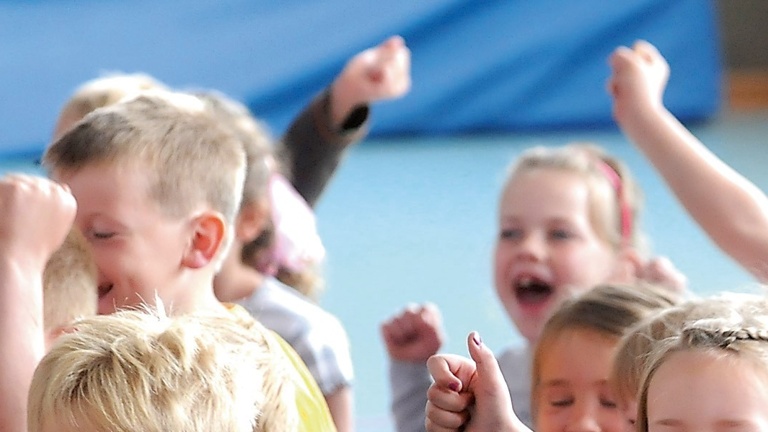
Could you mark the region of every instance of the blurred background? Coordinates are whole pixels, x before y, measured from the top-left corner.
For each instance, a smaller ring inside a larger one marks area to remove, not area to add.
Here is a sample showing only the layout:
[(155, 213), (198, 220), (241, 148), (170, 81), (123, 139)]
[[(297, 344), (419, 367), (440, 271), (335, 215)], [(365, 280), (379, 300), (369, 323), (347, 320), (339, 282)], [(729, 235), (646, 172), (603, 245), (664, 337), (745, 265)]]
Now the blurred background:
[(528, 1), (410, 0), (263, 1), (225, 0), (149, 1), (84, 0), (73, 2), (37, 0), (0, 2), (0, 171), (38, 172), (34, 162), (46, 145), (60, 107), (79, 84), (107, 72), (145, 72), (174, 87), (216, 88), (244, 102), (279, 136), (293, 116), (340, 71), (348, 57), (395, 34), (403, 36), (412, 52), (413, 89), (407, 97), (373, 107), (370, 139), (353, 148), (317, 208), (319, 228), (328, 250), (327, 285), (321, 304), (339, 317), (349, 331), (355, 364), (358, 429), (390, 432), (386, 355), (379, 337), (379, 323), (410, 302), (434, 301), (442, 310), (449, 339), (444, 351), (465, 353), (465, 334), (476, 329), (495, 350), (521, 341), (495, 299), (491, 279), (496, 203), (505, 168), (523, 148), (536, 144), (560, 145), (573, 140), (594, 141), (626, 161), (646, 191), (646, 212), (642, 220), (656, 253), (668, 256), (686, 273), (695, 292), (708, 293), (724, 289), (754, 289), (752, 279), (714, 246), (683, 211), (649, 164), (614, 128), (604, 84), (609, 73), (606, 58), (614, 48), (644, 38), (657, 46), (670, 63), (672, 73), (665, 102), (717, 154), (764, 188), (768, 187), (765, 142), (768, 133), (768, 35), (763, 28), (768, 19), (768, 3), (763, 0), (621, 0), (558, 0)]

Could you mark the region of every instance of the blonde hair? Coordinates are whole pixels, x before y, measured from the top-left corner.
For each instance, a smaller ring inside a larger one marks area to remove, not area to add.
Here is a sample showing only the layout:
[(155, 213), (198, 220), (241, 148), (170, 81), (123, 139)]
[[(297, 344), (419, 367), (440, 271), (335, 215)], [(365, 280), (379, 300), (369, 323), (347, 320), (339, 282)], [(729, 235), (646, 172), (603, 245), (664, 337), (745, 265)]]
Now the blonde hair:
[[(41, 361), (34, 374), (29, 395), (28, 423), (30, 431), (39, 431), (53, 420), (61, 427), (81, 428), (86, 427), (117, 432), (206, 431), (277, 431), (296, 430), (299, 415), (294, 406), (295, 388), (289, 377), (288, 366), (273, 334), (255, 322), (247, 329), (229, 315), (200, 313), (169, 317), (159, 307), (157, 311), (124, 310), (111, 315), (88, 318), (75, 322), (75, 332), (63, 336)], [(267, 409), (280, 401), (284, 408), (276, 413)]]
[(739, 306), (740, 295), (715, 296), (707, 299), (693, 299), (649, 317), (638, 324), (622, 337), (614, 358), (611, 382), (621, 403), (625, 404), (632, 400), (636, 400), (642, 378), (645, 373), (650, 354), (653, 350), (655, 345), (664, 340), (679, 335), (685, 323), (718, 315), (725, 308), (731, 309)]
[[(645, 240), (639, 227), (639, 216), (642, 205), (642, 192), (624, 163), (607, 153), (597, 145), (586, 143), (573, 143), (559, 147), (536, 146), (524, 151), (509, 169), (503, 190), (507, 188), (516, 175), (537, 169), (555, 169), (576, 174), (583, 177), (589, 189), (590, 211), (589, 219), (598, 237), (610, 245), (618, 249), (622, 246), (628, 246), (641, 251), (645, 248)], [(607, 203), (603, 197), (610, 197)]]
[(77, 88), (60, 110), (54, 132), (54, 140), (61, 136), (86, 115), (95, 109), (116, 103), (126, 97), (148, 90), (168, 90), (166, 86), (149, 75), (142, 73), (127, 74), (123, 73), (111, 73), (86, 82)]
[(718, 297), (703, 300), (689, 307), (687, 316), (684, 309), (680, 311), (681, 315), (674, 320), (665, 322), (663, 315), (657, 321), (659, 325), (666, 325), (666, 335), (660, 334), (658, 338), (649, 344), (639, 386), (637, 427), (637, 431), (648, 431), (648, 392), (651, 380), (656, 372), (671, 355), (677, 352), (693, 350), (699, 350), (721, 356), (734, 356), (748, 359), (768, 373), (768, 300), (762, 295), (740, 294), (727, 293)]
[(239, 140), (213, 117), (198, 98), (190, 95), (161, 91), (142, 93), (132, 98), (94, 110), (47, 149), (43, 157), (43, 165), (53, 173), (71, 173), (93, 164), (105, 164), (130, 170), (130, 164), (146, 169), (149, 176), (149, 197), (167, 214), (173, 217), (186, 217), (202, 203), (221, 214), (227, 226), (225, 241), (218, 252), (217, 268), (222, 261), (233, 238), (232, 228), (240, 205), (245, 171), (245, 155)]
[(87, 242), (79, 230), (73, 227), (62, 244), (47, 261), (43, 274), (43, 289), (44, 327), (48, 331), (63, 327), (75, 319), (81, 317), (96, 315), (98, 298), (97, 289), (96, 266)]
[(531, 383), (531, 405), (534, 418), (538, 409), (537, 394), (540, 386), (541, 366), (549, 346), (565, 332), (575, 330), (589, 331), (618, 340), (631, 328), (646, 317), (680, 302), (679, 294), (671, 290), (644, 283), (633, 285), (600, 285), (564, 302), (545, 324), (540, 338), (535, 347), (532, 364)]

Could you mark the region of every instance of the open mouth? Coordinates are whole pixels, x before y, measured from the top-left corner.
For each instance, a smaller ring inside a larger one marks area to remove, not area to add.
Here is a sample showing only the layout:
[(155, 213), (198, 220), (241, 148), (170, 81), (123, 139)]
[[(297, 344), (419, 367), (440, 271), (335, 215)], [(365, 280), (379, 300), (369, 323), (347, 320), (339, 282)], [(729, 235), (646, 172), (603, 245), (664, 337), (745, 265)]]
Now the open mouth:
[(554, 292), (553, 286), (539, 279), (532, 277), (522, 277), (515, 285), (515, 294), (518, 301), (522, 304), (534, 305), (546, 302)]
[(105, 296), (113, 289), (114, 285), (112, 284), (102, 284), (104, 285), (99, 285), (98, 290), (98, 295), (99, 299), (103, 298)]

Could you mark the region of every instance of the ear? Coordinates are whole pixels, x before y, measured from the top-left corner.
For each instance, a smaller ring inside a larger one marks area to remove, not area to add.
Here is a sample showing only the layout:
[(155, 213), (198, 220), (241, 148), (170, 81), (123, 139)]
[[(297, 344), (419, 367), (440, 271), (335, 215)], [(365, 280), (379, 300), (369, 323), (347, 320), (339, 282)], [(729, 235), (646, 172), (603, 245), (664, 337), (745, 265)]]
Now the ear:
[(193, 235), (192, 240), (182, 260), (182, 264), (190, 268), (200, 268), (205, 266), (211, 262), (223, 244), (226, 227), (224, 219), (221, 215), (215, 212), (206, 212), (193, 219), (192, 223)]
[(236, 222), (235, 233), (239, 241), (243, 243), (247, 243), (255, 239), (261, 234), (265, 227), (269, 218), (270, 212), (268, 199), (264, 198), (253, 202), (243, 204), (237, 218)]
[(627, 247), (623, 247), (618, 255), (612, 279), (617, 282), (626, 283), (634, 283), (640, 276), (643, 266), (642, 260), (638, 252), (633, 248)]

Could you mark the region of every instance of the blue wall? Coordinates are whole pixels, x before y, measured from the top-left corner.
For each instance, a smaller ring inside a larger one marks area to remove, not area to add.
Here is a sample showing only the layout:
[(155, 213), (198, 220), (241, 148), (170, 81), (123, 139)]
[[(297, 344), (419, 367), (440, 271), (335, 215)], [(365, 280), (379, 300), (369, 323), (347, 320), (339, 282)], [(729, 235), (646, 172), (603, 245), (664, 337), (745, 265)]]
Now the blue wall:
[(309, 98), (331, 80), (351, 55), (396, 33), (404, 36), (413, 53), (413, 90), (405, 99), (376, 107), (373, 135), (450, 134), (603, 126), (611, 124), (609, 100), (603, 86), (609, 71), (605, 59), (615, 46), (643, 38), (657, 45), (671, 64), (672, 76), (667, 94), (667, 105), (683, 119), (710, 118), (719, 108), (721, 69), (715, 5), (711, 0), (544, 0), (535, 2), (527, 0), (393, 0), (285, 1), (245, 0), (130, 1), (100, 0), (69, 2), (39, 0), (0, 2), (0, 154), (40, 152), (49, 135), (59, 108), (77, 85), (106, 71), (147, 72), (175, 87), (215, 87), (244, 101), (278, 133)]

